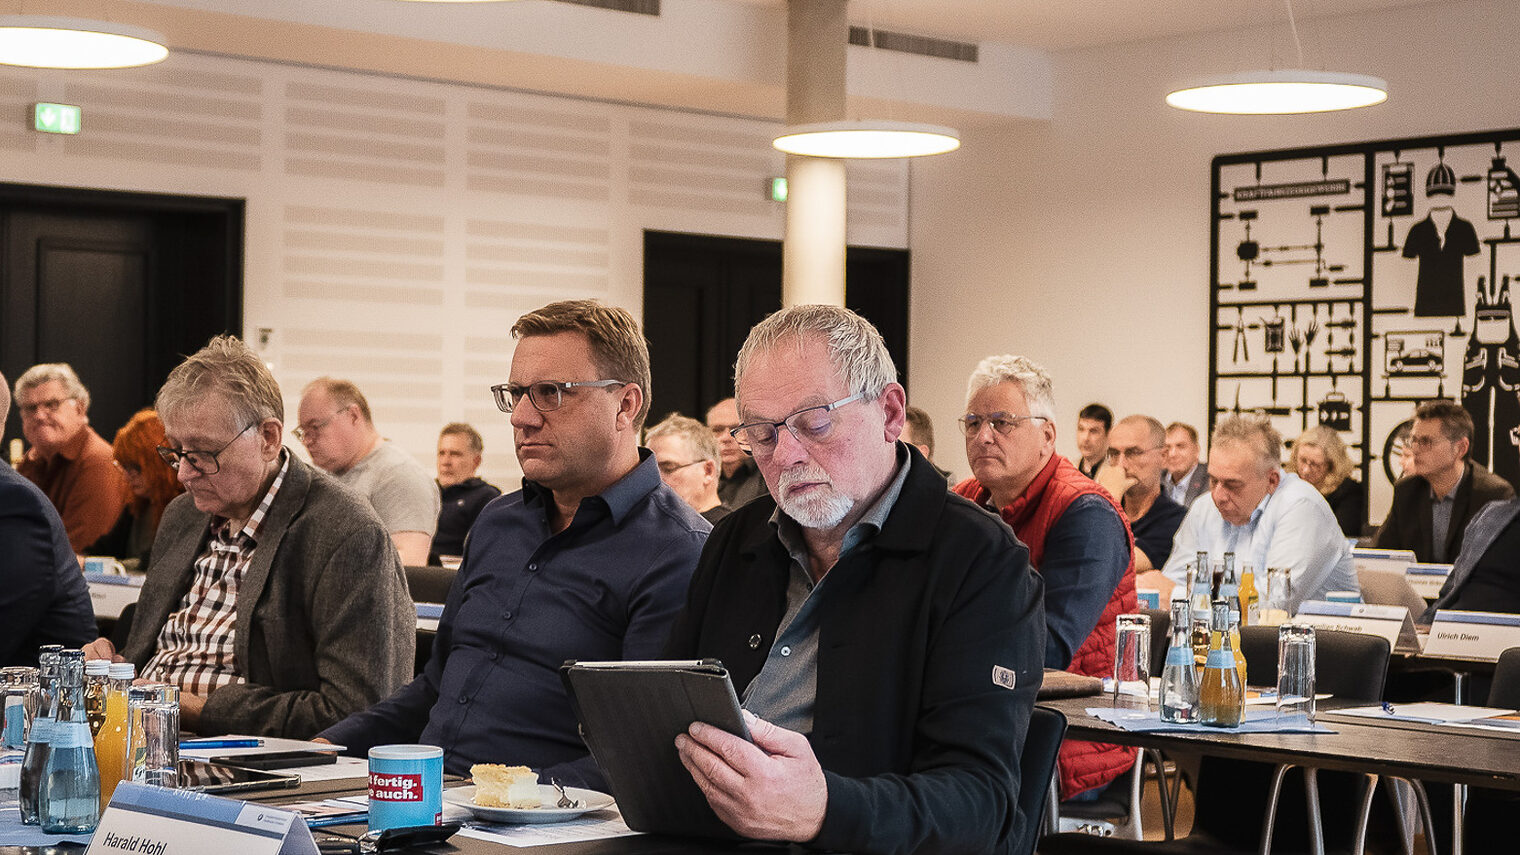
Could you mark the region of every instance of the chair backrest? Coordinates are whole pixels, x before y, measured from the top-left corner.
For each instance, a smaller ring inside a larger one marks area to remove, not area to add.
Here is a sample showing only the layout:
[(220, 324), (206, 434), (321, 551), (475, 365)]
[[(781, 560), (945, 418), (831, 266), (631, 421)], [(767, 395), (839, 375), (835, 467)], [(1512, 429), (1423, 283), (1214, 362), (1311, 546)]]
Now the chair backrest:
[[(1382, 637), (1334, 630), (1316, 629), (1316, 690), (1341, 698), (1363, 700), (1381, 700), (1391, 651), (1389, 643)], [(1241, 648), (1246, 658), (1248, 682), (1253, 685), (1273, 686), (1277, 679), (1277, 626), (1246, 626), (1241, 628)]]
[(429, 566), (407, 565), (404, 569), (413, 602), (436, 603), (444, 603), (457, 571), (440, 567)]
[(1040, 836), (1042, 818), (1051, 788), (1050, 783), (1067, 724), (1065, 716), (1052, 709), (1036, 706), (1032, 713), (1020, 761), (1021, 778), (1018, 802), (1026, 822), (1026, 836), (1009, 850), (1012, 855), (1031, 855)]
[(1150, 665), (1150, 674), (1155, 675), (1161, 674), (1170, 640), (1170, 611), (1146, 608), (1141, 611), (1150, 617), (1151, 634)]
[(1493, 674), (1487, 706), (1520, 710), (1520, 647), (1506, 649), (1499, 658)]

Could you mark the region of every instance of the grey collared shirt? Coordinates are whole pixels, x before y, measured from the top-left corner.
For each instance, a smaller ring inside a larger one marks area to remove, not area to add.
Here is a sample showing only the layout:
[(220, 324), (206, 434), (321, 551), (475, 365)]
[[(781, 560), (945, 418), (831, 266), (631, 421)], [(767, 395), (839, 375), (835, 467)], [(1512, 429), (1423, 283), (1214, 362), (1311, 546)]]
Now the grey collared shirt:
[[(800, 525), (778, 508), (769, 520), (791, 558), (785, 611), (766, 661), (745, 692), (742, 702), (746, 709), (772, 723), (802, 733), (811, 733), (816, 692), (819, 633), (818, 615), (821, 598), (826, 596), (827, 575), (815, 584), (811, 578), (809, 554)], [(891, 482), (860, 519), (846, 531), (840, 553), (840, 560), (856, 549), (869, 548), (870, 542), (879, 533), (900, 495), (908, 473), (910, 457), (902, 443), (897, 444), (897, 470)]]
[(1453, 511), (1456, 488), (1454, 487), (1442, 498), (1437, 498), (1431, 490), (1432, 556), (1432, 563), (1447, 563), (1446, 549), (1450, 534), (1450, 528)]

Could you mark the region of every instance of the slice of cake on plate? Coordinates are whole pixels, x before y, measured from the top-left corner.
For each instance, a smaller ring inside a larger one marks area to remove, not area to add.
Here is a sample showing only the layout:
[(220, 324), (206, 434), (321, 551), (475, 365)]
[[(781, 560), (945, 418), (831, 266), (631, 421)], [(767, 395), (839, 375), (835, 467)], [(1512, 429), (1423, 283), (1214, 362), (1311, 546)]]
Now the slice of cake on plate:
[(476, 785), (474, 803), (484, 807), (500, 807), (516, 809), (528, 809), (541, 807), (542, 803), (539, 792), (538, 777), (528, 766), (507, 766), (499, 764), (476, 764), (471, 767), (470, 773)]

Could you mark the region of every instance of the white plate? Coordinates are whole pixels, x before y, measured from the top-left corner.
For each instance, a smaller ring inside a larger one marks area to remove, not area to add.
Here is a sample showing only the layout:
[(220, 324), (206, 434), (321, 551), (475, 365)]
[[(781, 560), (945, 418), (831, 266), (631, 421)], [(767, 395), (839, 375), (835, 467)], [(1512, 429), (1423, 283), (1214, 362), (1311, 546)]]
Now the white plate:
[(568, 797), (579, 802), (580, 806), (569, 808), (554, 807), (559, 798), (558, 792), (551, 785), (539, 784), (541, 804), (538, 808), (519, 809), (481, 806), (473, 803), (476, 787), (472, 785), (446, 789), (443, 794), (443, 801), (465, 808), (478, 818), (489, 821), (507, 823), (538, 824), (560, 822), (575, 818), (589, 812), (609, 808), (615, 803), (611, 796), (597, 791), (573, 787), (564, 788)]

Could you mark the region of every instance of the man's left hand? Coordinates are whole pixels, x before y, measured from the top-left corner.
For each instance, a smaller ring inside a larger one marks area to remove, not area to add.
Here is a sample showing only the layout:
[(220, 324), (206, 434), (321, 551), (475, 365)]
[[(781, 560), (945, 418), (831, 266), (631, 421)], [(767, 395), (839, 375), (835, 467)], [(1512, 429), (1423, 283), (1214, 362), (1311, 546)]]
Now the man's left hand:
[(753, 744), (715, 727), (698, 722), (691, 725), (688, 735), (678, 735), (675, 743), (682, 761), (720, 819), (737, 833), (753, 839), (805, 842), (817, 836), (822, 827), (827, 803), (827, 788), (823, 772), (805, 736), (777, 726), (744, 712)]

